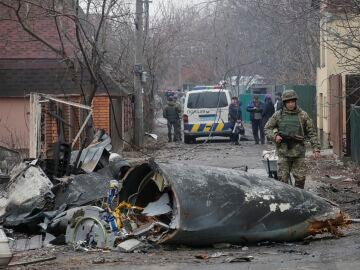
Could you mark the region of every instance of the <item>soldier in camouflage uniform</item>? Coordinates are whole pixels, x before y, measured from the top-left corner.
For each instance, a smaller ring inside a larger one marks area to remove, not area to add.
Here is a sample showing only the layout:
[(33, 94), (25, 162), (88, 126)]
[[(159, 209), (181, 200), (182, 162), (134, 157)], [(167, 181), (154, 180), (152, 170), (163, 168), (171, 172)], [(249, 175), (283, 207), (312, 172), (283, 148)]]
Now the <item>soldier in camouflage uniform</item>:
[(304, 142), (307, 138), (310, 142), (314, 152), (314, 158), (317, 159), (320, 157), (320, 145), (318, 141), (316, 131), (313, 122), (305, 111), (298, 107), (296, 103), (298, 98), (296, 92), (293, 90), (287, 90), (282, 94), (283, 108), (280, 110), (275, 112), (266, 124), (265, 127), (265, 133), (268, 139), (274, 141), (276, 144), (276, 151), (278, 156), (278, 160), (277, 164), (278, 168), (278, 177), (280, 181), (288, 183), (291, 171), (295, 179), (295, 186), (303, 189), (305, 184), (306, 171), (305, 162), (305, 146)]
[[(181, 110), (180, 105), (175, 101), (173, 97), (168, 97), (168, 102), (166, 106), (163, 111), (163, 116), (166, 120), (167, 118), (168, 136), (168, 141), (171, 142), (181, 141), (181, 122), (180, 118)], [(174, 137), (172, 141), (172, 138), (172, 126), (174, 129)]]

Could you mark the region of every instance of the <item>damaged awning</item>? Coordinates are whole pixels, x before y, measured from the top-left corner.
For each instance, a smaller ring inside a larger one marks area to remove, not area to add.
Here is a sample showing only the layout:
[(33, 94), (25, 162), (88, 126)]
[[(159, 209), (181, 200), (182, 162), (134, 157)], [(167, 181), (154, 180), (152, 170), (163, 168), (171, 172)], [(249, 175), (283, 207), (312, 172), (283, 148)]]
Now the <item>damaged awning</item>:
[[(129, 171), (123, 182), (123, 186), (120, 192), (120, 201), (128, 202), (134, 206), (147, 209), (135, 222), (142, 227), (150, 226), (153, 222), (161, 222), (163, 228), (151, 233), (157, 235), (157, 243), (164, 243), (198, 245), (205, 245), (223, 242), (236, 244), (245, 242), (274, 241), (292, 241), (302, 239), (310, 235), (326, 232), (338, 233), (337, 228), (345, 225), (346, 221), (344, 215), (336, 205), (317, 196), (305, 191), (269, 178), (261, 178), (241, 171), (219, 168), (168, 163), (143, 163)], [(148, 216), (150, 211), (154, 219), (144, 220), (144, 216)]]

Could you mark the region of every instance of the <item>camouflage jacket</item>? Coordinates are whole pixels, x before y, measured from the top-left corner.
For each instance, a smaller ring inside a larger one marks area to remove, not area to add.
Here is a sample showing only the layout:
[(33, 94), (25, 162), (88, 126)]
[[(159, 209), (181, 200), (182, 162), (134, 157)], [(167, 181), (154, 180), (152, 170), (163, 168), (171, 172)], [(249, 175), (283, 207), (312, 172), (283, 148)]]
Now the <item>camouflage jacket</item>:
[[(313, 122), (306, 112), (301, 109), (302, 108), (297, 107), (295, 111), (289, 111), (284, 108), (282, 110), (276, 111), (273, 115), (268, 121), (265, 126), (265, 131), (266, 137), (270, 140), (275, 142), (275, 138), (279, 131), (279, 124), (282, 119), (282, 114), (299, 114), (300, 124), (302, 128), (304, 135), (304, 140), (309, 140), (314, 151), (320, 151), (320, 145), (317, 137), (317, 133), (315, 128)], [(280, 144), (276, 144), (276, 150), (277, 154), (281, 157), (304, 157), (306, 149), (305, 148), (305, 141), (292, 141), (290, 148), (288, 143), (284, 139)]]
[(175, 122), (180, 120), (181, 118), (181, 109), (179, 104), (175, 102), (171, 101), (170, 100), (165, 108), (164, 107), (163, 113), (163, 117), (166, 119), (170, 122)]

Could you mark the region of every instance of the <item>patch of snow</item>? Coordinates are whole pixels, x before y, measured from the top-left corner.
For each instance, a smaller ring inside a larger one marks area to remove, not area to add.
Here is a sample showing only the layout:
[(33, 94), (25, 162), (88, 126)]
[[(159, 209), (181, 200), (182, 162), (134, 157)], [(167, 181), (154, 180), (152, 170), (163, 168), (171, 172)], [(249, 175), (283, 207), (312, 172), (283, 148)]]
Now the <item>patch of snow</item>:
[(277, 203), (274, 203), (270, 204), (269, 208), (270, 206), (270, 211), (273, 212), (275, 212), (277, 208), (278, 204)]
[(291, 204), (289, 203), (279, 203), (281, 204), (275, 203), (271, 203), (269, 206), (271, 212), (277, 212), (275, 211), (280, 210), (280, 212), (283, 212), (290, 209), (291, 208)]
[(283, 212), (290, 209), (291, 208), (291, 204), (289, 203), (283, 203), (279, 204), (280, 213), (281, 212)]

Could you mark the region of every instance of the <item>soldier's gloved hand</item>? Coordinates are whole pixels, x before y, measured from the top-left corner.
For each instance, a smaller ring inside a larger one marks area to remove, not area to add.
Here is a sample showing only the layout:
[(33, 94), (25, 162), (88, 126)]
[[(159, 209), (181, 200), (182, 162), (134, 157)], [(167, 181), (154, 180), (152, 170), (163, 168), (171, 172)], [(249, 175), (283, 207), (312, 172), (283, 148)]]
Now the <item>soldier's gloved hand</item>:
[(275, 140), (276, 143), (279, 144), (281, 143), (282, 139), (283, 138), (279, 135), (276, 135)]
[(316, 160), (320, 159), (321, 155), (320, 156), (320, 151), (315, 151), (313, 155), (313, 158)]

